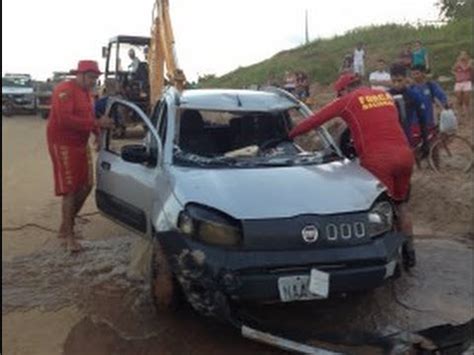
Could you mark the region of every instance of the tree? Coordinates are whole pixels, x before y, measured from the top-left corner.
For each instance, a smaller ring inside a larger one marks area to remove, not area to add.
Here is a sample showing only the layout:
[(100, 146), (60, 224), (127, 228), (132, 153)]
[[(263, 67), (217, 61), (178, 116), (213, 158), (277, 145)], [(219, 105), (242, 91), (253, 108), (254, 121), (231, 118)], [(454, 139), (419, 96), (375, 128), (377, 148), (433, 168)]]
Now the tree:
[(198, 84), (201, 83), (217, 78), (215, 74), (205, 74), (203, 75), (198, 76)]
[(438, 0), (437, 5), (440, 9), (440, 15), (450, 20), (471, 17), (474, 15), (474, 10), (473, 3), (474, 5), (474, 0)]

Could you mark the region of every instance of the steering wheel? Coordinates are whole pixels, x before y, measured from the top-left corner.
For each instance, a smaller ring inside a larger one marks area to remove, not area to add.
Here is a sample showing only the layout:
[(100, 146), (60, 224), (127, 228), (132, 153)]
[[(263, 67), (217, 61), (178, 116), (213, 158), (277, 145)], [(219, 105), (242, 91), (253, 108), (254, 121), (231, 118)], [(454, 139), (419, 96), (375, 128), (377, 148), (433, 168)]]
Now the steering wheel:
[(357, 157), (357, 153), (355, 149), (353, 140), (349, 128), (346, 128), (343, 132), (340, 137), (340, 148), (342, 152), (347, 158), (352, 160), (353, 159)]

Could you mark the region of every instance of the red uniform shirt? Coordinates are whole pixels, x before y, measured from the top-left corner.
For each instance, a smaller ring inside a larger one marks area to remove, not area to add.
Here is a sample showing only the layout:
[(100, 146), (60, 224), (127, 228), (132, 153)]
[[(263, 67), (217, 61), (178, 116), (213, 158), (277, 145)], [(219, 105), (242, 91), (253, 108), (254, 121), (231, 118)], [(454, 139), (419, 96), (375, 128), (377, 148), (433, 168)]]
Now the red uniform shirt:
[(410, 180), (414, 163), (414, 157), (402, 128), (399, 122), (397, 109), (392, 98), (388, 93), (378, 90), (362, 87), (334, 101), (296, 126), (289, 134), (290, 138), (303, 134), (335, 117), (341, 117), (348, 125), (354, 141), (354, 145), (360, 159), (361, 164), (381, 181), (385, 184), (391, 197), (397, 201), (405, 201), (408, 197)]
[(296, 126), (289, 134), (290, 138), (303, 134), (335, 117), (340, 117), (347, 123), (352, 135), (354, 141), (354, 145), (360, 159), (363, 160), (367, 154), (376, 151), (383, 151), (392, 147), (405, 147), (409, 148), (408, 142), (400, 124), (396, 107), (390, 94), (380, 90), (375, 90), (370, 88), (362, 87), (332, 102)]
[(70, 146), (86, 146), (91, 132), (98, 132), (98, 127), (96, 123), (93, 106), (93, 99), (90, 92), (82, 88), (73, 80), (63, 82), (57, 85), (53, 91), (51, 111), (49, 117), (47, 130), (48, 142), (51, 144), (58, 144)]

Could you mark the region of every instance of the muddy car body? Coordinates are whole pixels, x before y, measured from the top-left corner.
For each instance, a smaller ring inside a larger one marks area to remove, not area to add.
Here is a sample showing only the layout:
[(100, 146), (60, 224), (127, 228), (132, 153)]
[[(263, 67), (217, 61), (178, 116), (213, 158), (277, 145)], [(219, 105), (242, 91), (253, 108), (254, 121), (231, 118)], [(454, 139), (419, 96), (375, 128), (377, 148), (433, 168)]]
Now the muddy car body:
[(325, 298), (335, 294), (374, 288), (399, 275), (400, 253), (406, 237), (394, 231), (392, 205), (382, 184), (355, 161), (344, 158), (324, 127), (316, 132), (317, 150), (307, 152), (297, 144), (283, 139), (295, 120), (306, 117), (310, 113), (308, 108), (290, 96), (279, 91), (217, 90), (190, 90), (179, 93), (172, 88), (167, 90), (149, 118), (133, 104), (118, 99), (109, 103), (109, 112), (120, 106), (140, 116), (147, 127), (145, 138), (134, 144), (122, 143), (119, 150), (110, 151), (111, 137), (105, 133), (97, 164), (97, 185), (96, 196), (98, 207), (105, 215), (159, 243), (174, 277), (193, 307), (204, 314), (219, 314), (231, 302), (284, 302)]

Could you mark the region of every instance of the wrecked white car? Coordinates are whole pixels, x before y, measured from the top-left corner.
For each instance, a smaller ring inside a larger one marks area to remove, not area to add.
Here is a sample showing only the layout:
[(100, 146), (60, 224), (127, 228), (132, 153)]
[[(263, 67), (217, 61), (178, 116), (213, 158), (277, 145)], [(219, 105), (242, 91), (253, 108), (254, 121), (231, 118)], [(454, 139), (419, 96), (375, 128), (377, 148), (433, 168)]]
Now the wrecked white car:
[[(387, 280), (400, 274), (401, 252), (406, 237), (394, 230), (394, 211), (383, 185), (356, 162), (344, 157), (324, 127), (316, 131), (312, 140), (314, 150), (303, 149), (298, 143), (282, 139), (297, 121), (311, 113), (305, 105), (280, 91), (218, 90), (186, 90), (181, 93), (170, 87), (148, 118), (136, 105), (116, 99), (109, 102), (109, 115), (118, 120), (132, 116), (141, 118), (143, 124), (127, 132), (127, 136), (117, 139), (108, 132), (103, 135), (103, 145), (98, 157), (96, 198), (98, 207), (105, 215), (154, 241), (158, 255), (154, 259), (153, 288), (156, 297), (174, 299), (173, 293), (181, 290), (191, 305), (202, 314), (218, 316), (225, 313), (230, 304), (237, 302), (288, 302), (326, 298), (336, 294), (375, 288)], [(172, 278), (164, 292), (163, 274), (169, 270)]]

